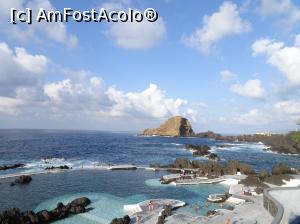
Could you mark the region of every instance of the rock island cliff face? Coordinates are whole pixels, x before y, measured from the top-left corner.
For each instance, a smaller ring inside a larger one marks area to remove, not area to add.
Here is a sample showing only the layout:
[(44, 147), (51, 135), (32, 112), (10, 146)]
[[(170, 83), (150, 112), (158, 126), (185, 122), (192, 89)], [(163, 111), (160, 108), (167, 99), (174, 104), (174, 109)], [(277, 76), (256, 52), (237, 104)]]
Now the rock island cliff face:
[(185, 137), (194, 136), (195, 134), (190, 123), (186, 118), (180, 116), (177, 116), (170, 118), (158, 128), (150, 129), (145, 129), (143, 133), (143, 135), (147, 136), (151, 136), (155, 135), (162, 136), (183, 137)]

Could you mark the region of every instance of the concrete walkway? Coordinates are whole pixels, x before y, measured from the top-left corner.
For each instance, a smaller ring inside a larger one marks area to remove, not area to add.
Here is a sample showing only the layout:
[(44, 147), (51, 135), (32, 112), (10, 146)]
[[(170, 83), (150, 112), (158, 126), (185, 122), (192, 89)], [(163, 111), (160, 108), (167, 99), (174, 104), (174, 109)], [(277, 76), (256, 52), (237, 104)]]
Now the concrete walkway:
[(180, 210), (176, 211), (175, 214), (167, 218), (167, 224), (198, 224), (202, 223), (209, 224), (224, 224), (227, 219), (229, 219), (231, 224), (270, 224), (273, 218), (264, 208), (262, 204), (262, 196), (256, 196), (249, 199), (253, 202), (247, 202), (243, 204), (237, 205), (233, 211), (223, 209), (219, 209), (217, 214), (213, 216), (209, 217), (205, 217), (201, 216), (197, 217), (193, 216), (190, 216), (186, 214), (180, 213)]
[(298, 188), (278, 188), (273, 190), (268, 193), (273, 197), (282, 205), (284, 210), (283, 217), (281, 221), (281, 224), (288, 224), (290, 220), (291, 217), (300, 216), (300, 187)]
[[(179, 209), (175, 211), (174, 210), (172, 215), (166, 218), (166, 224), (197, 224), (201, 223), (210, 224), (222, 224), (228, 219), (230, 219), (230, 223), (241, 224), (268, 224), (272, 222), (273, 218), (263, 206), (263, 196), (254, 196), (248, 198), (252, 201), (239, 205), (237, 205), (233, 211), (222, 209), (218, 210), (218, 214), (210, 217), (200, 216), (196, 216), (190, 215), (184, 212)], [(159, 213), (165, 204), (169, 204), (173, 206), (177, 204), (182, 202), (176, 200), (166, 199), (160, 199), (156, 200), (153, 200), (155, 204), (155, 209), (149, 212), (148, 206), (149, 200), (139, 204), (143, 211), (140, 214), (140, 224), (155, 224), (158, 218)], [(132, 215), (132, 220), (131, 224), (137, 224), (136, 215)]]
[[(159, 214), (165, 205), (171, 205), (173, 209), (174, 208), (181, 207), (185, 205), (185, 202), (177, 200), (169, 199), (152, 199), (152, 200), (148, 200), (138, 203), (138, 204), (142, 211), (140, 212), (139, 213), (139, 222), (137, 222), (137, 215), (135, 214), (131, 215), (132, 221), (131, 219), (131, 224), (138, 224), (136, 223), (143, 224), (154, 224), (157, 222), (159, 215)], [(152, 201), (152, 202), (154, 206), (153, 210), (150, 210), (148, 206), (150, 201)]]

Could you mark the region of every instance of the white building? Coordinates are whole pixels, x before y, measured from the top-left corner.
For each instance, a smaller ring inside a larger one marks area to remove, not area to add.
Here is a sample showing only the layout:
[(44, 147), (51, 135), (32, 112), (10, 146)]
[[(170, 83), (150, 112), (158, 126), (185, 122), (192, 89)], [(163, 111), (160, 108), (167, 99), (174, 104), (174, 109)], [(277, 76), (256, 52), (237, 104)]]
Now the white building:
[(270, 132), (258, 132), (254, 134), (257, 135), (261, 135), (266, 136), (270, 136), (273, 134)]

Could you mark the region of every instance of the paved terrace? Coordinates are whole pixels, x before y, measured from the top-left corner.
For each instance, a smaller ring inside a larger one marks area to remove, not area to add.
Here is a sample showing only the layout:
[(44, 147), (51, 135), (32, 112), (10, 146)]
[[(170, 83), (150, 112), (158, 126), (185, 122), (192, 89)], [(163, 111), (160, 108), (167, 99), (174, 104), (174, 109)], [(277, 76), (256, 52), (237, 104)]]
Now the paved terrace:
[(289, 223), (290, 219), (300, 215), (300, 187), (295, 188), (291, 188), (287, 187), (285, 188), (274, 188), (273, 190), (269, 191), (269, 194), (278, 201), (281, 205), (283, 209), (283, 213), (281, 221), (277, 223), (285, 224)]
[[(243, 204), (239, 205), (232, 211), (227, 210), (223, 209), (219, 210), (219, 214), (211, 217), (199, 216), (194, 216), (180, 210), (180, 209), (173, 212), (172, 216), (166, 217), (166, 224), (198, 224), (202, 223), (211, 224), (223, 224), (228, 218), (230, 221), (230, 223), (241, 224), (266, 224), (271, 223), (273, 218), (263, 206), (262, 202), (263, 198), (262, 196), (250, 197), (252, 202), (247, 202)], [(169, 204), (173, 205), (178, 203), (179, 201), (167, 199), (161, 199), (157, 200), (154, 200), (156, 205), (155, 210), (149, 211), (147, 207), (148, 201), (140, 203), (139, 204), (143, 210), (140, 214), (140, 220), (139, 224), (155, 224), (157, 220), (160, 211), (161, 211), (163, 204)], [(132, 214), (132, 224), (137, 224), (136, 216)]]

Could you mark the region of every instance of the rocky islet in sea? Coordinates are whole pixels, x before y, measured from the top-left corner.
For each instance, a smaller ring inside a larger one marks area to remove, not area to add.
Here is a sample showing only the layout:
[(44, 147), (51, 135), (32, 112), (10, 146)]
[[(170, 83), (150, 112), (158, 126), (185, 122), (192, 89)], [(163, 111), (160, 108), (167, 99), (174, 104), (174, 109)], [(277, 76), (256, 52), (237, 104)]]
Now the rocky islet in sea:
[(186, 118), (179, 116), (176, 116), (169, 118), (166, 122), (160, 125), (160, 127), (151, 129), (146, 129), (144, 130), (142, 135), (147, 136), (151, 136), (155, 135), (162, 136), (181, 137), (187, 137), (194, 136), (195, 134), (190, 123)]
[(202, 157), (206, 157), (211, 161), (215, 162), (220, 161), (220, 160), (219, 156), (215, 153), (213, 153), (211, 152), (211, 148), (207, 145), (200, 145), (186, 144), (185, 146), (186, 150), (191, 151), (192, 151), (193, 155), (193, 156), (197, 157), (198, 156)]
[(32, 181), (32, 177), (29, 175), (22, 175), (18, 177), (14, 180), (16, 181), (10, 183), (10, 186), (20, 185), (24, 185), (28, 184)]
[(15, 164), (9, 165), (0, 166), (0, 171), (3, 171), (13, 169), (20, 168), (25, 166), (25, 164), (19, 163)]

